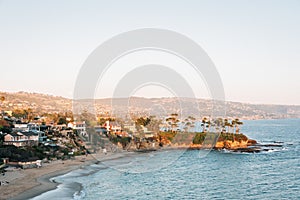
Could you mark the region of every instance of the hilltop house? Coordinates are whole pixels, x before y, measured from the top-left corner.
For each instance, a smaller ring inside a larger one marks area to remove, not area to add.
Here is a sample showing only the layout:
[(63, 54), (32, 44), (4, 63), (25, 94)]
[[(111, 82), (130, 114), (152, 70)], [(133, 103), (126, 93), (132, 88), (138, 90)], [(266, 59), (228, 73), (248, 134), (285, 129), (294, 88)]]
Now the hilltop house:
[(73, 129), (76, 130), (77, 130), (78, 134), (83, 135), (83, 136), (87, 135), (86, 129), (86, 125), (85, 121), (81, 122), (78, 122), (68, 123), (68, 127)]
[(4, 136), (4, 140), (3, 144), (6, 145), (13, 145), (17, 147), (28, 146), (38, 145), (39, 141), (39, 133), (37, 132), (28, 131), (24, 131), (22, 132), (14, 132), (7, 134)]
[(40, 131), (49, 129), (49, 127), (44, 125), (40, 125), (36, 123), (15, 123), (14, 126), (14, 130), (19, 131)]
[(103, 126), (104, 127), (106, 128), (108, 132), (115, 134), (118, 132), (122, 131), (122, 128), (118, 123), (114, 122), (106, 121)]
[(23, 123), (25, 124), (14, 124), (14, 130), (21, 131), (29, 131), (29, 128), (27, 123)]

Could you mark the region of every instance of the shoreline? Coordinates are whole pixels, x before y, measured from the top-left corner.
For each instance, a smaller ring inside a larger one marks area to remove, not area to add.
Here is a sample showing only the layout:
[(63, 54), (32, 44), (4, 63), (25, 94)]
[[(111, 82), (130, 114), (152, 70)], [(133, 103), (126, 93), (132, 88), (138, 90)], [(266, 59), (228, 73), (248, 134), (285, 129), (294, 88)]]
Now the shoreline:
[(64, 175), (72, 171), (94, 164), (96, 164), (103, 161), (107, 161), (129, 156), (135, 154), (134, 152), (119, 152), (117, 153), (107, 153), (107, 155), (102, 154), (88, 154), (88, 156), (78, 156), (73, 160), (64, 160), (66, 161), (58, 160), (44, 165), (40, 168), (35, 168), (23, 170), (16, 170), (9, 173), (15, 173), (20, 172), (17, 177), (10, 181), (9, 185), (0, 186), (0, 194), (1, 192), (0, 200), (5, 199), (16, 200), (20, 200), (33, 198), (43, 194), (44, 193), (50, 191), (55, 190), (60, 183), (53, 182), (51, 179), (59, 176)]
[(60, 183), (57, 183), (50, 180), (52, 178), (62, 175), (66, 174), (72, 171), (72, 169), (68, 169), (61, 171), (57, 171), (47, 174), (43, 175), (40, 177), (36, 178), (36, 182), (37, 182), (40, 184), (26, 191), (22, 192), (16, 196), (9, 199), (12, 200), (20, 200), (33, 198), (42, 194), (49, 191), (56, 189), (57, 187)]
[(0, 200), (9, 199), (15, 200), (32, 198), (50, 190), (56, 189), (59, 184), (54, 182), (50, 181), (51, 178), (65, 174), (84, 166), (90, 165), (95, 163), (96, 159), (90, 155), (88, 156), (78, 156), (73, 160), (61, 160), (53, 161), (50, 163), (45, 163), (41, 168), (23, 169), (14, 169), (11, 171), (6, 172), (5, 176), (1, 177), (1, 180), (9, 180), (9, 185), (0, 185), (0, 194), (1, 192)]
[[(74, 170), (87, 166), (94, 164), (98, 164), (99, 162), (117, 159), (125, 157), (129, 157), (133, 155), (137, 155), (142, 152), (126, 151), (122, 152), (112, 153), (108, 153), (105, 156), (103, 153), (93, 154), (88, 154), (88, 156), (78, 156), (71, 160), (64, 160), (66, 161), (59, 160), (44, 164), (41, 168), (37, 168), (22, 170), (16, 170), (9, 173), (19, 173), (16, 178), (10, 181), (9, 185), (0, 186), (0, 191), (1, 195), (0, 200), (5, 199), (17, 200), (33, 198), (38, 196), (48, 191), (55, 190), (60, 183), (53, 182), (49, 179), (56, 177), (66, 174)], [(158, 149), (158, 151), (173, 150), (200, 150), (196, 148), (181, 148), (178, 146), (176, 147), (166, 147)], [(217, 150), (213, 148), (209, 150)]]

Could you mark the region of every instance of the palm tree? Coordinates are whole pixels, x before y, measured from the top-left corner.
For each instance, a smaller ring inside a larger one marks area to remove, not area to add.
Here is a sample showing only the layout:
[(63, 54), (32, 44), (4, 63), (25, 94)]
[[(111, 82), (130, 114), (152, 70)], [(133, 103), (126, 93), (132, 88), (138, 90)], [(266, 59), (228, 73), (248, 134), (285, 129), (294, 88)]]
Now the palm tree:
[(237, 132), (236, 131), (236, 120), (232, 120), (231, 123), (231, 127), (233, 127), (233, 133)]
[(197, 119), (191, 116), (188, 116), (188, 119), (192, 121), (195, 121)]
[(206, 126), (208, 133), (212, 124), (210, 120), (208, 119), (206, 122)]
[[(217, 132), (224, 127), (223, 119), (221, 118), (216, 118), (218, 119), (214, 120), (214, 124), (216, 128), (215, 128)], [(221, 131), (222, 133), (222, 130)]]
[(195, 118), (192, 116), (188, 116), (188, 119), (191, 123), (190, 127), (195, 127), (195, 124), (196, 118)]
[(176, 113), (172, 113), (171, 116), (177, 118), (178, 116), (178, 114)]
[(211, 126), (211, 122), (210, 119), (209, 119), (205, 117), (203, 117), (202, 121), (201, 126), (203, 129), (203, 133), (209, 130), (210, 126)]
[(202, 120), (202, 122), (201, 126), (203, 127), (203, 131), (202, 131), (204, 134), (206, 127), (207, 119), (205, 116)]
[(177, 130), (178, 125), (177, 123), (179, 122), (178, 118), (178, 114), (174, 113), (172, 113), (171, 116), (166, 119), (166, 120), (171, 127), (172, 132), (176, 132)]
[[(228, 119), (224, 119), (224, 126), (227, 133), (230, 133), (230, 128), (231, 124)], [(227, 131), (226, 128), (226, 127), (228, 127)]]
[(236, 127), (235, 132), (236, 134), (239, 133), (239, 126), (244, 124), (242, 123), (244, 122), (239, 121), (239, 120), (237, 117), (235, 120), (235, 125)]
[(188, 132), (188, 128), (190, 127), (184, 126), (183, 128), (184, 132)]
[(184, 128), (185, 132), (189, 132), (192, 124), (190, 121), (188, 121), (184, 124)]
[(150, 129), (149, 130), (153, 131), (157, 133), (159, 132), (159, 126), (162, 122), (161, 120), (156, 118), (156, 116), (152, 116), (148, 117), (150, 118), (150, 123), (146, 126)]

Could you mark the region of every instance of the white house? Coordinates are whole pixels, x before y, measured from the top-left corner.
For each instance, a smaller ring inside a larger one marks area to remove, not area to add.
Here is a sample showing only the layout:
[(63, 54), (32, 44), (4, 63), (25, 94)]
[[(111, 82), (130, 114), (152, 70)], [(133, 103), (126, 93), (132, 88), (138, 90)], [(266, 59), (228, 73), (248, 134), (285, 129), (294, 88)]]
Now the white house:
[(27, 123), (25, 124), (14, 124), (14, 128), (15, 126), (14, 130), (23, 131), (29, 131), (29, 128)]
[(114, 122), (106, 121), (104, 125), (102, 126), (106, 128), (108, 132), (113, 133), (114, 133), (118, 132), (122, 130), (122, 128), (118, 123)]
[(86, 131), (86, 125), (85, 121), (81, 122), (78, 122), (68, 123), (68, 127), (74, 129), (75, 131), (76, 129), (78, 133), (82, 135), (86, 135), (87, 134)]

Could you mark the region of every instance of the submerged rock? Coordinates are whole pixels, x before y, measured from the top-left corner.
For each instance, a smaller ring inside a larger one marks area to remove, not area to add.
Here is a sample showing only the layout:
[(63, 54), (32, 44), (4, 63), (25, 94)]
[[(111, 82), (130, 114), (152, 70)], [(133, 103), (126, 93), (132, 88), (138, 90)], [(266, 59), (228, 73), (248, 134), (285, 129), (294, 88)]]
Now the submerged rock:
[(262, 151), (262, 149), (258, 147), (250, 147), (246, 148), (240, 148), (233, 150), (233, 152), (237, 152), (248, 153), (258, 153)]

